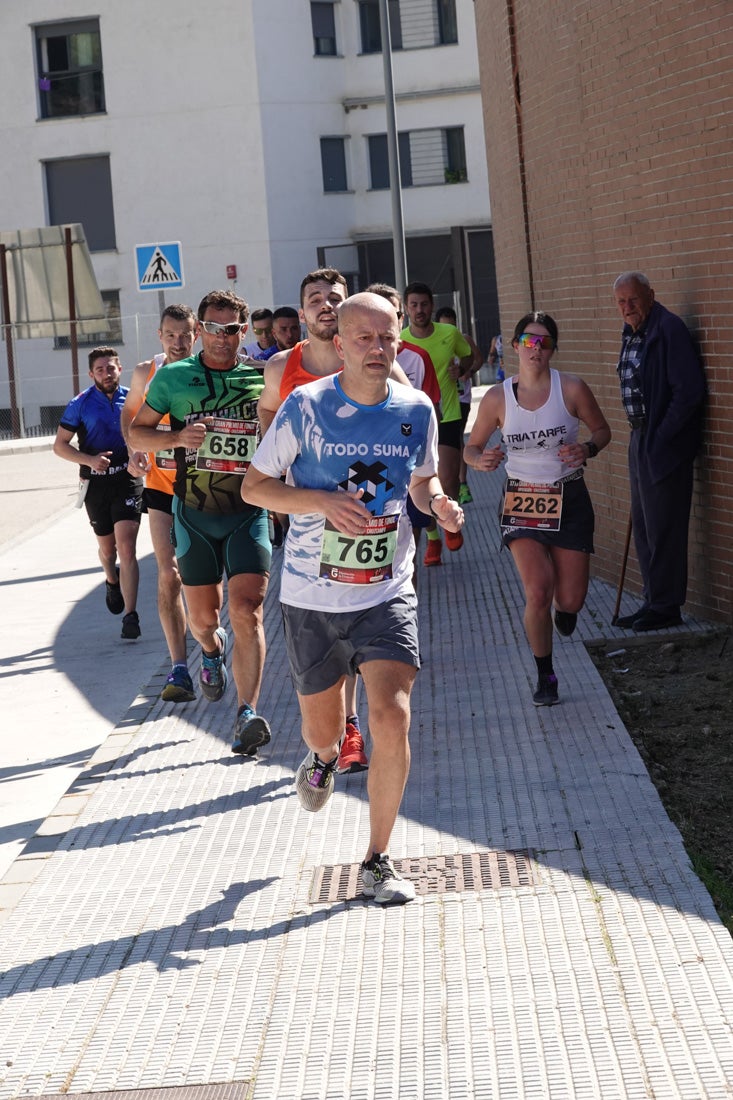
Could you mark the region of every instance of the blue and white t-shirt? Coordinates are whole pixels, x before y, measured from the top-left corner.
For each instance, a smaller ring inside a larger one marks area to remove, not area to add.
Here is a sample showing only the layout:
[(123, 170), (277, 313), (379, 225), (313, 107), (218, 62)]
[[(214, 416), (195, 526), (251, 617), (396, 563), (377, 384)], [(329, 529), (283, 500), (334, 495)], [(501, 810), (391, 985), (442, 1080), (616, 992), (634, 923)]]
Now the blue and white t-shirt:
[(281, 602), (294, 606), (330, 612), (351, 611), (374, 606), (412, 590), (413, 534), (404, 506), (412, 474), (427, 478), (438, 472), (437, 423), (430, 398), (418, 391), (390, 382), (388, 398), (376, 405), (360, 405), (346, 396), (335, 374), (297, 388), (284, 402), (254, 456), (253, 465), (262, 473), (275, 478), (287, 469), (289, 482), (297, 487), (353, 492), (364, 489), (362, 501), (375, 518), (375, 532), (362, 539), (350, 539), (327, 529), (323, 513), (292, 515), (285, 546), (281, 587)]

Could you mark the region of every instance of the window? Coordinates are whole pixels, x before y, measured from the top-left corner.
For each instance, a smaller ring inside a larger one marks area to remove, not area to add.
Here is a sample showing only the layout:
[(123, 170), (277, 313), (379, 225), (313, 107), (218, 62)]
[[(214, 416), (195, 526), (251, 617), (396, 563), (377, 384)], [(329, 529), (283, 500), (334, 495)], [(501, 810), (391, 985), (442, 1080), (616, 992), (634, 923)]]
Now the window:
[(35, 30), (41, 118), (54, 118), (99, 113), (105, 111), (104, 87), (99, 26), (97, 18), (36, 26)]
[(457, 24), (455, 4), (455, 0), (437, 0), (438, 44), (444, 45), (449, 44), (454, 44), (458, 42)]
[(61, 225), (69, 223), (82, 223), (90, 252), (116, 249), (116, 244), (109, 156), (94, 156), (48, 161), (45, 165), (49, 220), (49, 225)]
[(455, 0), (402, 0), (400, 6), (401, 32), (402, 48), (407, 49), (425, 48), (456, 43), (458, 39)]
[(343, 192), (347, 190), (347, 180), (345, 146), (345, 139), (341, 137), (325, 137), (320, 139), (323, 185), (324, 192)]
[[(398, 139), (402, 188), (462, 182), (467, 181), (467, 171), (463, 126), (444, 129), (427, 129), (399, 133)], [(387, 138), (385, 133), (368, 137), (371, 188), (375, 190), (388, 188), (390, 184), (387, 156)]]
[[(387, 135), (382, 134), (368, 136), (368, 146), (370, 173), (370, 186), (372, 190), (386, 189), (390, 188)], [(398, 143), (401, 184), (403, 188), (412, 186), (412, 169), (410, 155), (410, 132), (399, 132), (398, 137)]]
[[(360, 0), (359, 8), (361, 35), (361, 50), (363, 54), (374, 53), (380, 53), (382, 49), (379, 4), (378, 0)], [(391, 44), (393, 50), (402, 49), (402, 39), (399, 0), (389, 0), (388, 6)]]
[[(100, 291), (105, 311), (104, 316), (108, 324), (106, 328), (96, 333), (87, 333), (78, 335), (77, 342), (77, 347), (94, 347), (104, 345), (116, 345), (123, 342), (123, 337), (119, 296), (119, 290)], [(54, 339), (54, 349), (68, 349), (71, 345), (70, 336), (59, 336)]]
[(455, 127), (444, 130), (445, 140), (445, 183), (463, 182), (467, 181), (467, 168), (463, 127)]
[(337, 50), (334, 9), (333, 0), (329, 2), (310, 2), (311, 18), (314, 43), (314, 52), (316, 56), (336, 56)]

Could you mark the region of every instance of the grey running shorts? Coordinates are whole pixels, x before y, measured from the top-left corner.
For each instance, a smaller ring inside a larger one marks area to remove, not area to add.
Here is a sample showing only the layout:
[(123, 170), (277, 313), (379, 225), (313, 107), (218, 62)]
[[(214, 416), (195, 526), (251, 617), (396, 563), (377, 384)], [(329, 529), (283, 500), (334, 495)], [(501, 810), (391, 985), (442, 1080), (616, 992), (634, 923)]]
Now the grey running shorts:
[(420, 668), (417, 621), (417, 597), (411, 592), (365, 610), (341, 613), (315, 611), (282, 604), (286, 643), (292, 676), (298, 695), (312, 695), (325, 691), (337, 684), (342, 677), (356, 673), (362, 665), (375, 660), (396, 661)]

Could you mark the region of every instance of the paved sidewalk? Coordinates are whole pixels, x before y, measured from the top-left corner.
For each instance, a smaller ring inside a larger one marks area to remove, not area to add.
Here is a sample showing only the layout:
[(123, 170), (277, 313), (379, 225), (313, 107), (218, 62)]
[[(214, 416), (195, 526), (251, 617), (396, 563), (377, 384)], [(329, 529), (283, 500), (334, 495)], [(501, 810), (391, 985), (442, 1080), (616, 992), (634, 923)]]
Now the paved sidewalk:
[(509, 554), (498, 550), (495, 510), (500, 478), (474, 476), (464, 550), (420, 575), (422, 669), (413, 697), (412, 770), (391, 850), (419, 886), (417, 902), (383, 911), (360, 897), (356, 869), (367, 835), (366, 776), (339, 777), (334, 797), (317, 816), (301, 811), (291, 784), (303, 751), (273, 585), (265, 608), (269, 650), (261, 708), (273, 726), (273, 742), (252, 762), (229, 751), (235, 703), (231, 686), (222, 703), (162, 704), (162, 668), (141, 691), (0, 885), (0, 1098), (106, 1092), (194, 1097), (309, 1098), (597, 1097), (601, 1099), (730, 1097), (733, 1078), (733, 949), (582, 643), (602, 637), (628, 639), (610, 626), (614, 591), (595, 581), (576, 638), (556, 641), (561, 706), (533, 708), (534, 665), (523, 637), (520, 590)]
[(104, 603), (104, 581), (94, 538), (85, 511), (74, 508), (78, 481), (74, 466), (55, 457), (47, 440), (45, 446), (9, 454), (9, 447), (22, 444), (0, 443), (0, 591), (5, 629), (0, 635), (0, 702), (4, 728), (0, 743), (0, 879), (113, 728), (124, 719), (132, 699), (164, 658), (165, 646), (155, 604), (156, 572), (147, 524), (143, 523), (138, 542), (142, 636), (136, 643), (120, 642), (121, 619), (109, 615)]

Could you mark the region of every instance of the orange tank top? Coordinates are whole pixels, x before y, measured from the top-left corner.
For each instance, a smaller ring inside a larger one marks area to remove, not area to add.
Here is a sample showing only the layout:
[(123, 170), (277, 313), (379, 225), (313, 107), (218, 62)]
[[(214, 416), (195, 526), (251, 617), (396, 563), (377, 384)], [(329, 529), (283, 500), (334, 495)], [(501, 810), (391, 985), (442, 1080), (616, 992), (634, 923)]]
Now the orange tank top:
[[(155, 453), (150, 452), (149, 456), (150, 468), (145, 477), (145, 487), (163, 492), (169, 495), (173, 495), (173, 487), (176, 475), (176, 470), (162, 468), (157, 465)], [(156, 372), (161, 366), (165, 365), (165, 354), (159, 353), (151, 360), (151, 366), (146, 385), (146, 393), (150, 383)], [(168, 413), (161, 419), (161, 424), (170, 424)]]
[(301, 341), (294, 346), (290, 353), (281, 378), (279, 394), (282, 402), (297, 387), (316, 380), (320, 376), (309, 373), (302, 364), (302, 351), (307, 341)]

